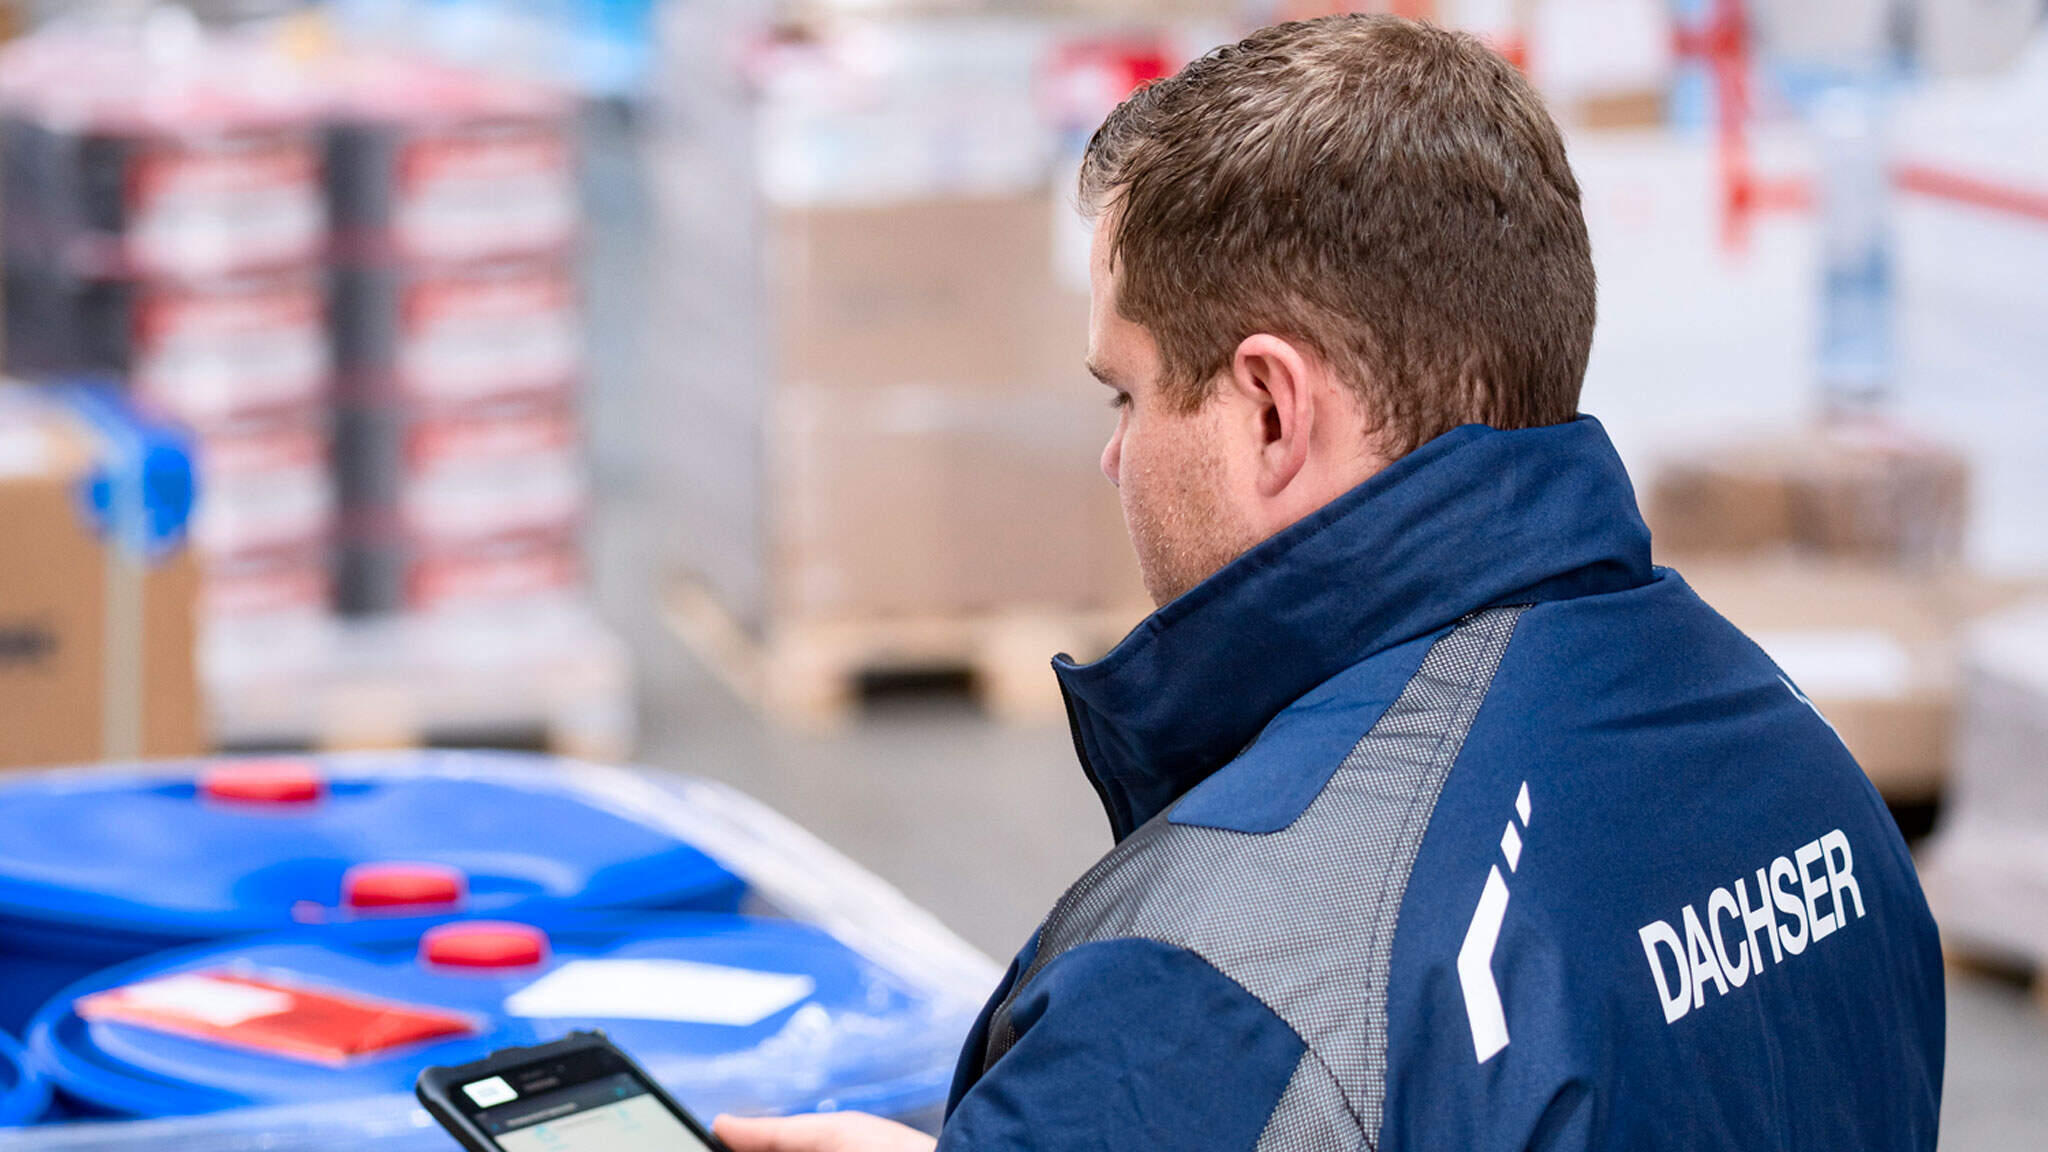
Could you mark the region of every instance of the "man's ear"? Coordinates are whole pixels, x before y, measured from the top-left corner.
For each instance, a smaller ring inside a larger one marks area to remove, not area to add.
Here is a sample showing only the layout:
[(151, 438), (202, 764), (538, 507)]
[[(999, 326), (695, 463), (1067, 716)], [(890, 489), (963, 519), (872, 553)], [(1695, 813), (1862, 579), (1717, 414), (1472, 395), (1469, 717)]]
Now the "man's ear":
[(1284, 491), (1301, 473), (1308, 461), (1315, 428), (1316, 400), (1313, 374), (1316, 363), (1293, 343), (1268, 333), (1246, 337), (1234, 352), (1230, 369), (1230, 385), (1249, 404), (1254, 424), (1251, 433), (1257, 452), (1256, 481), (1261, 496), (1274, 497)]

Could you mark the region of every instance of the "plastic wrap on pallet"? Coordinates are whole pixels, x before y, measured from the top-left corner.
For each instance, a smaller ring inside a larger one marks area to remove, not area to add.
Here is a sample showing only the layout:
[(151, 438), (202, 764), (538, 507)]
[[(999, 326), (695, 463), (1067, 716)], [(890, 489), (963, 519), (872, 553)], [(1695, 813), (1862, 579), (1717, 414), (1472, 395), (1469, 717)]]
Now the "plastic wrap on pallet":
[(1922, 858), (1923, 882), (1946, 940), (1974, 952), (2038, 964), (2048, 957), (2048, 772), (2042, 771), (2048, 760), (2048, 602), (1985, 618), (1973, 627), (1964, 653), (1955, 760), (1943, 822)]
[(540, 732), (549, 748), (606, 759), (629, 755), (634, 725), (630, 657), (623, 642), (579, 598), (535, 595), (525, 598), (517, 627), (506, 628), (501, 610), (493, 607), (377, 617), (293, 621), (289, 628), (270, 618), (225, 622), (202, 636), (201, 664), (213, 733), (230, 747), (391, 746), (449, 734)]
[(317, 261), (326, 239), (316, 94), (282, 59), (233, 42), (79, 27), (29, 37), (0, 56), (0, 109), (4, 109), (9, 197), (6, 213), (10, 276), (25, 268), (90, 278), (123, 278), (140, 275), (204, 277)]
[[(820, 1107), (871, 1111), (926, 1125), (933, 1124), (958, 1048), (1000, 969), (896, 891), (784, 818), (729, 787), (687, 776), (557, 760), (546, 768), (586, 798), (682, 837), (748, 882), (754, 912), (787, 916), (822, 929), (920, 994), (922, 1010), (898, 1017), (831, 1016), (799, 1010), (772, 1038), (752, 1050), (711, 1061), (681, 1065), (648, 1060), (649, 1072), (699, 1112), (773, 1113)], [(158, 1152), (427, 1152), (445, 1149), (448, 1138), (409, 1097), (396, 1095), (317, 1104), (253, 1108), (171, 1119), (70, 1124), (0, 1132), (0, 1152), (90, 1152), (147, 1147)], [(500, 758), (438, 756), (433, 771), (490, 774), (508, 770)], [(397, 774), (425, 770), (405, 754), (357, 757), (351, 765)]]
[(348, 540), (342, 567), (343, 609), (367, 614), (394, 610), (437, 611), (465, 605), (501, 605), (512, 599), (563, 593), (580, 585), (582, 569), (576, 535), (589, 500), (575, 413), (560, 400), (520, 399), (450, 408), (397, 405), (349, 410), (341, 415), (339, 456), (343, 497), (349, 509)]
[(324, 411), (311, 408), (204, 428), (196, 434), (199, 461), (206, 483), (194, 530), (199, 545), (214, 557), (229, 557), (254, 552), (302, 548), (321, 544), (332, 531), (336, 493), (328, 464), (329, 436)]
[(200, 502), (194, 536), (202, 573), (199, 603), (204, 620), (311, 616), (327, 610), (336, 497), (327, 458), (325, 416), (334, 372), (325, 274), (328, 229), (320, 93), (300, 66), (243, 38), (205, 35), (183, 15), (167, 11), (136, 21), (56, 21), (0, 51), (0, 172), (4, 172), (5, 360), (8, 370), (36, 375), (94, 374), (123, 381), (133, 396), (189, 426), (200, 444)]
[(2048, 295), (2048, 141), (2048, 28), (2042, 28), (2011, 67), (1998, 75), (1928, 84), (1902, 99), (1895, 131), (1898, 283), (1896, 415), (1924, 433), (1957, 445), (1967, 454), (1974, 475), (1965, 558), (1975, 568), (2021, 576), (2048, 569), (2048, 534), (2041, 530), (2041, 509), (2048, 498), (2048, 456), (2038, 449), (2048, 433), (2048, 389), (2043, 389), (2040, 364), (2048, 351), (2048, 327), (2041, 323)]
[(541, 86), (436, 64), (422, 58), (382, 53), (352, 53), (337, 58), (326, 71), (335, 117), (330, 133), (328, 173), (336, 234), (346, 261), (375, 264), (395, 260), (459, 262), (511, 255), (560, 251), (574, 242), (581, 225), (574, 180), (574, 132), (570, 102)]
[(582, 370), (583, 338), (574, 267), (581, 214), (575, 183), (576, 129), (569, 102), (541, 87), (389, 53), (342, 53), (327, 69), (334, 116), (328, 135), (328, 176), (336, 226), (335, 318), (342, 393), (335, 446), (343, 513), (338, 606), (356, 616), (510, 608), (578, 589), (583, 571), (577, 533), (588, 497), (572, 400)]
[(296, 548), (257, 549), (207, 557), (200, 603), (203, 617), (229, 635), (298, 624), (309, 628), (318, 627), (328, 613), (333, 587), (328, 545), (323, 541)]
[(423, 403), (459, 404), (506, 396), (567, 393), (582, 371), (582, 333), (571, 257), (557, 254), (456, 265), (387, 264), (380, 266), (345, 265), (337, 269), (337, 335), (343, 370), (351, 377), (357, 398), (400, 398)]
[(316, 273), (308, 269), (193, 280), (165, 278), (84, 278), (10, 268), (8, 310), (11, 329), (25, 345), (12, 358), (28, 370), (105, 372), (129, 377), (136, 392), (195, 425), (257, 412), (324, 401), (331, 372), (324, 292)]

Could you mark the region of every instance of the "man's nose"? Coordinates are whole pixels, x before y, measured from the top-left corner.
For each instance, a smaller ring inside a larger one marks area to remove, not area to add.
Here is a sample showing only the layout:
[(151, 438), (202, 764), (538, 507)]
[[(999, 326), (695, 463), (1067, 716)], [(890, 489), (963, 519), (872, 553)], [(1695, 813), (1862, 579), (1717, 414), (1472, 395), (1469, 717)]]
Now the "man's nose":
[(1121, 420), (1117, 429), (1112, 435), (1106, 445), (1101, 456), (1100, 465), (1102, 472), (1113, 486), (1120, 484), (1118, 477), (1120, 462), (1122, 430)]

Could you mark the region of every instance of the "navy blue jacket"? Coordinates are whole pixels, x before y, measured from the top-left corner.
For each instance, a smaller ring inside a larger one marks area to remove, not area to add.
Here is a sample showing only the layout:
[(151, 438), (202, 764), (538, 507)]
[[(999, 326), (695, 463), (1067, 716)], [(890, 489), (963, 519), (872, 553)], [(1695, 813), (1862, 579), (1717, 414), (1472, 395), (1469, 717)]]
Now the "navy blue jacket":
[(1939, 943), (1905, 847), (1881, 801), (1824, 719), (1761, 650), (1652, 559), (1627, 475), (1597, 421), (1509, 432), (1468, 425), (1436, 439), (1160, 609), (1099, 663), (1056, 661), (1080, 753), (1119, 842), (1059, 903), (1012, 967), (964, 1050), (940, 1150), (991, 1149), (1933, 1149), (1945, 1032)]

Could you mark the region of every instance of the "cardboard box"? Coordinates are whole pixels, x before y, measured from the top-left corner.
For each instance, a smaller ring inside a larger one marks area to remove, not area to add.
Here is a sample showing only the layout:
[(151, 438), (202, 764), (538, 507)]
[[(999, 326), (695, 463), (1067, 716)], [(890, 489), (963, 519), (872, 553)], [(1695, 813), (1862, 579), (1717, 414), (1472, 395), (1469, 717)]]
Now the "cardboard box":
[(1650, 486), (1645, 513), (1660, 549), (1690, 555), (1755, 556), (1779, 551), (1839, 559), (1899, 564), (1925, 571), (1960, 560), (1968, 505), (1969, 469), (1959, 453), (1889, 428), (1859, 425), (1815, 428), (1804, 433), (1716, 447), (1662, 464)]
[(1071, 210), (1043, 192), (1034, 195), (923, 199), (883, 204), (779, 209), (772, 217), (768, 255), (775, 349), (772, 369), (779, 385), (856, 388), (911, 385), (1012, 391), (1082, 377), (1088, 315), (1086, 295), (1062, 284), (1055, 275), (1055, 213)]
[(1561, 122), (1567, 125), (1595, 129), (1654, 127), (1665, 123), (1665, 98), (1677, 68), (1675, 28), (1672, 7), (1657, 0), (1513, 0), (1509, 3), (1455, 6), (1511, 11), (1527, 46), (1522, 59), (1532, 81)]
[(736, 616), (761, 632), (797, 620), (917, 616), (934, 619), (1029, 609), (1086, 613), (1146, 603), (1114, 493), (1097, 466), (1115, 419), (1085, 369), (1088, 297), (1057, 274), (1059, 224), (1070, 210), (1055, 193), (1031, 193), (773, 210), (763, 271), (770, 361), (756, 390), (731, 373), (681, 373), (667, 396), (684, 412), (674, 421), (675, 457), (689, 466), (675, 482), (690, 497), (675, 519), (691, 544), (685, 565)]
[(2044, 753), (2048, 753), (2048, 599), (1977, 620), (1967, 631), (1961, 653), (1963, 687), (1957, 747), (1957, 777), (1950, 810), (1958, 821), (1991, 825), (2024, 826), (2038, 838), (2048, 831), (2048, 775), (2042, 772)]
[(1669, 98), (1665, 86), (1651, 86), (1604, 92), (1579, 97), (1561, 111), (1562, 118), (1577, 126), (1594, 130), (1618, 130), (1656, 128), (1667, 123)]
[(1942, 927), (1944, 944), (1980, 958), (2008, 960), (2036, 968), (2048, 957), (2048, 776), (2043, 773), (2043, 750), (2048, 748), (2048, 599), (2030, 605), (1983, 619), (1969, 628), (1963, 648), (1954, 783), (1943, 805), (1940, 827), (1920, 858), (1925, 891)]
[(791, 388), (777, 399), (775, 437), (772, 611), (784, 617), (960, 616), (1020, 608), (1107, 609), (1145, 602), (1114, 490), (1096, 466), (1111, 418), (1080, 385), (999, 392), (980, 387), (945, 388), (908, 384), (874, 389)]
[(1971, 621), (2042, 592), (2038, 584), (1987, 579), (1955, 569), (1913, 575), (1874, 565), (1783, 558), (1743, 562), (1712, 559), (1672, 560), (1660, 555), (1660, 563), (1671, 563), (1700, 596), (1758, 642), (1829, 720), (1883, 795), (1894, 801), (1930, 800), (1944, 789), (1952, 761), (1961, 646)]
[(1953, 629), (1936, 582), (1861, 567), (1780, 561), (1751, 564), (1686, 564), (1678, 569), (1699, 595), (1763, 647), (1833, 725), (1881, 792), (1894, 799), (1927, 799), (1937, 792), (1946, 773), (1955, 684)]
[(1030, 608), (1083, 611), (1145, 603), (1116, 497), (1097, 464), (1115, 422), (1085, 370), (1088, 297), (1058, 275), (1057, 227), (1070, 210), (1056, 195), (935, 197), (900, 203), (780, 209), (773, 220), (770, 282), (777, 356), (766, 417), (768, 613), (778, 617), (947, 616)]
[[(111, 459), (102, 437), (80, 411), (18, 388), (0, 388), (0, 536), (8, 545), (0, 550), (0, 767), (60, 763), (99, 759), (196, 754), (204, 748), (194, 656), (194, 604), (198, 583), (194, 561), (182, 546), (143, 553), (107, 538), (89, 497), (94, 476), (112, 476), (120, 492), (121, 461)], [(155, 465), (175, 469), (175, 462), (154, 456)], [(173, 512), (165, 508), (159, 526), (167, 526)]]

